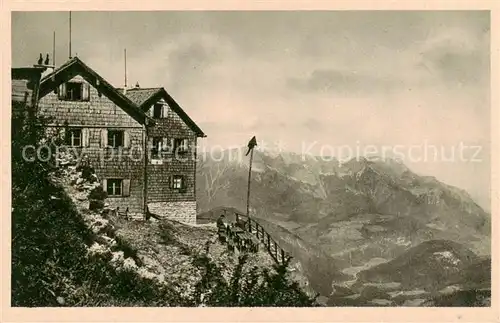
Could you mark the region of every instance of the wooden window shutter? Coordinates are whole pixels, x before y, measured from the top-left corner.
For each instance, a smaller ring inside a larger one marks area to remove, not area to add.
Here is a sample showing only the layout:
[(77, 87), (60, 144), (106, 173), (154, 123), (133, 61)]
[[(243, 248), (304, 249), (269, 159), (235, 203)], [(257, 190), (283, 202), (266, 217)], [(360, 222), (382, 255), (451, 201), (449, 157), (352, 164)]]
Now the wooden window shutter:
[(124, 148), (129, 148), (130, 146), (130, 135), (129, 131), (125, 130), (123, 133), (123, 142)]
[(148, 116), (152, 118), (154, 114), (154, 105), (150, 107), (147, 113)]
[(82, 146), (85, 147), (89, 147), (89, 128), (83, 128), (82, 131)]
[(169, 184), (170, 189), (173, 189), (174, 185), (174, 178), (171, 174), (171, 176), (169, 176), (169, 180), (170, 186)]
[(83, 83), (81, 88), (82, 94), (81, 96), (83, 101), (90, 101), (90, 85), (87, 83)]
[(162, 118), (166, 118), (168, 115), (168, 105), (164, 104), (162, 107), (161, 116)]
[(107, 147), (107, 139), (108, 141), (107, 134), (107, 129), (102, 129), (101, 132), (101, 147)]
[(66, 83), (61, 83), (63, 84), (60, 84), (58, 92), (58, 98), (60, 99), (64, 99), (66, 96)]
[(174, 138), (170, 138), (168, 142), (169, 142), (170, 147), (170, 151), (173, 153), (175, 153), (175, 148), (176, 150), (175, 144), (175, 140)]
[(90, 96), (91, 88), (90, 84), (87, 83), (86, 85), (87, 91), (87, 101), (90, 101)]
[(153, 137), (148, 137), (148, 145), (147, 150), (149, 151), (154, 148), (153, 145)]
[(186, 176), (183, 175), (181, 178), (181, 189), (185, 189), (187, 188), (186, 181)]
[(129, 179), (123, 179), (122, 184), (122, 196), (130, 196), (130, 184), (131, 180)]
[(81, 96), (81, 100), (84, 101), (85, 101), (86, 95), (86, 91), (87, 93), (85, 83), (81, 83), (80, 91)]
[(101, 185), (104, 192), (107, 192), (107, 179), (102, 179), (101, 181)]

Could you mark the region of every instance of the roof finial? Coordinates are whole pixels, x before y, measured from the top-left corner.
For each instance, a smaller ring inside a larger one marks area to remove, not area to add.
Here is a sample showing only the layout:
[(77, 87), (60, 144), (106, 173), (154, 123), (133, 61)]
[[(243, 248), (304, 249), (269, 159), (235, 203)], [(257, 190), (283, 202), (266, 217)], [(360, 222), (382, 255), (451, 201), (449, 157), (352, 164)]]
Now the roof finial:
[(135, 87), (136, 88), (140, 88), (139, 82), (137, 80)]
[(45, 65), (49, 65), (50, 62), (49, 55), (47, 52), (45, 62), (44, 63)]
[(39, 55), (38, 63), (37, 61), (38, 65), (42, 65), (43, 63), (43, 57), (41, 52)]

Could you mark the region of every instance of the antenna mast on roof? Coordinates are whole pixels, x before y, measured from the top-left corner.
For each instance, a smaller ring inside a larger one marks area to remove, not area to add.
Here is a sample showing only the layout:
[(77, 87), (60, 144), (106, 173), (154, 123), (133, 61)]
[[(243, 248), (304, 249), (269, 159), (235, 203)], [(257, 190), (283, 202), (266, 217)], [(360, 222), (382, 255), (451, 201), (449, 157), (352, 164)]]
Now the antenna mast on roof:
[(72, 57), (71, 42), (71, 35), (72, 37), (71, 32), (71, 11), (69, 11), (69, 59), (73, 58)]
[(127, 58), (126, 47), (124, 50), (124, 86), (123, 93), (126, 94), (127, 90)]
[(53, 35), (53, 55), (52, 57), (53, 61), (53, 65), (55, 69), (56, 66), (56, 60), (55, 47), (56, 37), (56, 33), (54, 30)]

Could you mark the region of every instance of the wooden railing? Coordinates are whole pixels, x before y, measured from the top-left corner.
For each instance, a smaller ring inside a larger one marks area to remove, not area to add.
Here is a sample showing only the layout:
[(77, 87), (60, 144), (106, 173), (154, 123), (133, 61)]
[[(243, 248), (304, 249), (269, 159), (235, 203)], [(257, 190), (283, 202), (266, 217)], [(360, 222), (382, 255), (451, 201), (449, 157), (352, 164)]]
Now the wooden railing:
[(282, 249), (279, 245), (261, 225), (257, 221), (252, 218), (240, 213), (235, 212), (236, 223), (242, 225), (242, 228), (256, 237), (266, 248), (266, 249), (276, 263), (282, 264), (292, 258), (284, 249)]
[(115, 216), (119, 217), (123, 217), (127, 220), (131, 219), (130, 218), (129, 214), (129, 210), (128, 206), (125, 210), (118, 208), (120, 207), (116, 207), (115, 211), (114, 209)]

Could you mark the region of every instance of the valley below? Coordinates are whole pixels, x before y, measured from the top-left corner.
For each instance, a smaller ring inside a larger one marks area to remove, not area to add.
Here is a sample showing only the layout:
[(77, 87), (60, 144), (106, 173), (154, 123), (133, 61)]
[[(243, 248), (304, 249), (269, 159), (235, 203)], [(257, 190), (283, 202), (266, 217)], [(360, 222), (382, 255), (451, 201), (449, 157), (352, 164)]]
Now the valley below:
[[(309, 287), (318, 292), (328, 306), (489, 306), (491, 297), (490, 216), (461, 189), (447, 185), (432, 177), (417, 175), (399, 161), (358, 158), (345, 163), (303, 157), (292, 153), (270, 154), (258, 151), (254, 160), (252, 179), (251, 214), (293, 258), (292, 266), (308, 278)], [(224, 210), (231, 212), (245, 210), (248, 167), (246, 162), (226, 159), (218, 162), (206, 160), (198, 168), (200, 208), (199, 221), (212, 221)]]

